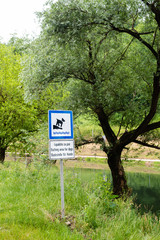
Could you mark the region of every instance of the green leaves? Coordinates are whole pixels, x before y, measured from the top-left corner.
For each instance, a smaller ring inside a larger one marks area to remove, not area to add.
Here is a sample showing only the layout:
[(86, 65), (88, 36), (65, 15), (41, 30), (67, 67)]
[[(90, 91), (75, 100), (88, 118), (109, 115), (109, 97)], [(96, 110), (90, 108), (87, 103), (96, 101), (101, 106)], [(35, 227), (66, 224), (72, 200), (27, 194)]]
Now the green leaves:
[(61, 0), (55, 3), (49, 0), (48, 7), (39, 16), (41, 20), (42, 28), (41, 36), (32, 43), (28, 56), (24, 60), (24, 67), (22, 77), (25, 88), (26, 96), (40, 95), (50, 83), (54, 83), (54, 88), (60, 90), (63, 85), (63, 95), (65, 91), (68, 98), (64, 105), (76, 112), (81, 111), (85, 112), (90, 111), (97, 113), (99, 108), (103, 108), (107, 120), (124, 127), (125, 129), (130, 130), (139, 125), (149, 112), (152, 95), (153, 85), (153, 73), (156, 68), (156, 52), (158, 44), (158, 32), (154, 13), (145, 1), (136, 0), (69, 0), (63, 1)]
[(14, 48), (6, 46), (1, 44), (0, 47), (0, 143), (1, 147), (6, 148), (12, 143), (14, 143), (18, 140), (20, 141), (21, 137), (25, 135), (29, 132), (35, 131), (36, 127), (36, 111), (33, 106), (25, 103), (23, 98), (24, 94), (23, 87), (19, 79), (19, 75), (22, 68), (20, 62), (21, 58), (18, 54), (14, 54)]
[[(40, 37), (32, 44), (29, 55), (26, 58), (22, 76), (25, 87), (26, 95), (41, 94), (41, 92), (51, 81), (55, 84), (67, 83), (67, 89), (70, 94), (69, 100), (67, 101), (68, 107), (75, 110), (80, 109), (84, 111), (91, 110), (95, 112), (101, 105), (108, 117), (116, 124), (122, 124), (121, 120), (123, 117), (123, 125), (130, 128), (137, 125), (142, 118), (144, 117), (149, 106), (148, 102), (151, 97), (152, 88), (151, 83), (151, 78), (154, 65), (153, 59), (149, 61), (148, 56), (149, 52), (145, 51), (140, 45), (128, 36), (120, 34), (115, 32), (115, 28), (126, 28), (143, 31), (145, 18), (144, 17), (148, 8), (140, 1), (132, 1), (124, 0), (80, 1), (68, 0), (70, 1), (59, 1), (55, 3), (50, 2), (47, 9), (41, 14), (42, 26), (42, 32)], [(149, 30), (152, 30), (152, 28), (150, 23)], [(146, 71), (146, 64), (149, 65)], [(114, 117), (118, 114), (120, 117)]]

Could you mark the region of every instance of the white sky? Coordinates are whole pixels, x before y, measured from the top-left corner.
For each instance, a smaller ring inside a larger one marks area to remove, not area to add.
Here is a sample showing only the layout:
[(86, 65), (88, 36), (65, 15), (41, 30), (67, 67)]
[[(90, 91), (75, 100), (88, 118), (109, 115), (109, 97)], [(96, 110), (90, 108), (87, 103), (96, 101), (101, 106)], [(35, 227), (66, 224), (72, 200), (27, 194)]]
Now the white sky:
[(40, 30), (37, 17), (36, 18), (35, 12), (44, 10), (43, 9), (43, 7), (47, 0), (0, 0), (0, 41), (2, 42), (6, 42), (11, 38), (13, 33), (14, 35), (16, 32), (18, 37), (22, 37), (26, 35), (27, 34), (29, 34), (29, 36), (36, 36), (36, 34), (39, 34)]

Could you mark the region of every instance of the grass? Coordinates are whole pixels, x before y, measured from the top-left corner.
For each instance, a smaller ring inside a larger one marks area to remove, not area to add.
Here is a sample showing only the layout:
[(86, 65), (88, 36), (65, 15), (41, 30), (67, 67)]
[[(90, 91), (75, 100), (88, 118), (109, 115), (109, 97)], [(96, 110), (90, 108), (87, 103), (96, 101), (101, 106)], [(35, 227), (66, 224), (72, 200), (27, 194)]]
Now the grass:
[[(146, 173), (159, 174), (160, 172), (160, 162), (156, 162), (150, 161), (148, 162), (142, 161), (128, 160), (126, 159), (122, 161), (123, 163), (124, 168), (126, 172), (137, 172), (141, 173), (142, 172)], [(78, 161), (67, 161), (65, 164), (66, 166), (71, 167), (81, 168), (100, 169), (108, 169), (109, 171), (109, 167), (106, 158), (100, 158), (96, 157), (90, 158), (92, 157), (80, 158), (80, 157), (76, 160)]]
[(86, 116), (80, 116), (76, 119), (75, 123), (75, 127), (74, 132), (75, 138), (83, 137), (82, 136), (87, 139), (92, 137), (99, 136), (103, 135), (103, 132), (101, 127), (99, 126), (97, 121), (95, 120), (97, 119), (92, 118), (88, 115), (84, 115)]
[(141, 172), (155, 174), (159, 174), (160, 168), (160, 162), (156, 162), (150, 161), (149, 162), (139, 161), (131, 160), (129, 161), (125, 160), (127, 161), (123, 161), (123, 165), (126, 171), (129, 172), (139, 172), (139, 173)]
[(5, 167), (1, 168), (1, 173), (0, 177), (1, 179), (0, 192), (1, 196), (0, 211), (0, 239), (68, 239), (82, 239), (77, 237), (77, 233), (73, 234), (73, 238), (71, 233), (65, 224), (61, 224), (52, 217), (50, 216), (57, 214), (60, 208), (59, 191), (60, 193), (59, 178), (59, 171), (55, 168), (42, 170), (33, 168), (31, 169), (26, 169), (17, 163), (15, 165), (11, 164), (8, 168)]
[(26, 168), (24, 163), (12, 162), (9, 161), (0, 166), (0, 194), (1, 198), (0, 205), (0, 239), (5, 240), (53, 240), (79, 240), (83, 239), (106, 240), (125, 240), (132, 239), (136, 240), (149, 239), (156, 240), (160, 239), (159, 229), (160, 225), (158, 219), (148, 214), (141, 216), (133, 207), (131, 199), (125, 202), (121, 200), (114, 199), (110, 190), (110, 184), (108, 180), (104, 180), (100, 174), (91, 177), (89, 172), (82, 181), (78, 174), (73, 170), (69, 171), (68, 168), (64, 168), (65, 190), (65, 214), (66, 218), (62, 220), (60, 214), (61, 205), (60, 196), (60, 177), (58, 166), (46, 165), (39, 163), (32, 164), (29, 168)]

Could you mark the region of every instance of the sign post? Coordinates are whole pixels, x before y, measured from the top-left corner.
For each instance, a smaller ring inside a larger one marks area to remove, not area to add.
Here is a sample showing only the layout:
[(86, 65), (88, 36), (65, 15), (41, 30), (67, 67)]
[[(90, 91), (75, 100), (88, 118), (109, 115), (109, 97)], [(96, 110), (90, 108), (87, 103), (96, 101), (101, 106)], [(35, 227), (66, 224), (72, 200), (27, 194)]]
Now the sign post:
[(64, 189), (63, 168), (63, 159), (71, 159), (75, 158), (74, 144), (73, 131), (73, 118), (72, 111), (54, 110), (49, 110), (48, 112), (49, 132), (49, 156), (50, 160), (60, 160), (60, 168), (61, 188), (61, 209), (62, 217), (63, 219), (65, 215), (64, 212)]
[(62, 220), (65, 216), (64, 211), (64, 186), (63, 171), (63, 161), (61, 158), (60, 163), (60, 171), (61, 185), (61, 213), (62, 215), (61, 214)]

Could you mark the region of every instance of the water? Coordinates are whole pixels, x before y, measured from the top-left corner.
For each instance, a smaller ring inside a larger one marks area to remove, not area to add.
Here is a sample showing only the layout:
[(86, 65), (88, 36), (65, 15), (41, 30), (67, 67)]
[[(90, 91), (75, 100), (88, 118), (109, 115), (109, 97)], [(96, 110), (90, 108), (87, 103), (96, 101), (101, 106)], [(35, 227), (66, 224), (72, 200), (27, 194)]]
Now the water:
[(134, 194), (136, 197), (135, 201), (138, 206), (141, 205), (141, 212), (146, 212), (150, 211), (158, 215), (160, 214), (160, 175), (156, 174), (136, 173), (128, 173), (127, 176), (128, 181), (128, 185), (132, 188), (133, 192), (133, 196)]
[[(156, 174), (136, 173), (127, 173), (127, 178), (128, 184), (132, 189), (133, 194), (135, 203), (138, 206), (140, 206), (140, 209), (139, 209), (142, 213), (151, 211), (151, 212), (157, 214), (155, 215), (160, 215), (160, 175)], [(85, 181), (94, 181), (96, 174), (101, 173), (103, 177), (104, 176), (105, 176), (111, 180), (111, 176), (110, 172), (105, 170), (87, 169), (72, 169), (71, 171)]]

